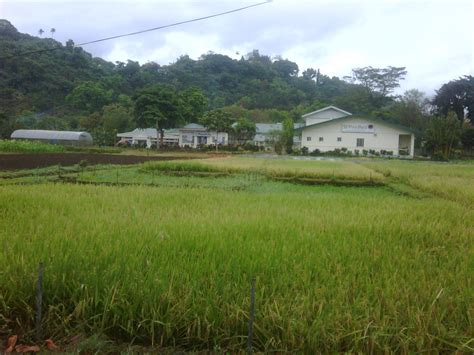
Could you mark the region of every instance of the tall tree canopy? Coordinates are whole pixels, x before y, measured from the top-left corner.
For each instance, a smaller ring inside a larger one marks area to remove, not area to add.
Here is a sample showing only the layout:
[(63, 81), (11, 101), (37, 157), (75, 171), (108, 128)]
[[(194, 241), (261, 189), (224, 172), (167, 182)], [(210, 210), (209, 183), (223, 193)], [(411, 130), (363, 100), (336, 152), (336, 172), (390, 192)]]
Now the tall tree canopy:
[(470, 122), (474, 124), (474, 77), (470, 75), (466, 75), (456, 80), (451, 81), (443, 85), (437, 92), (433, 102), (436, 107), (438, 113), (444, 116), (446, 116), (450, 110), (455, 112), (459, 120), (464, 120), (465, 111)]
[(394, 89), (400, 86), (400, 81), (404, 79), (407, 72), (405, 67), (394, 67), (390, 66), (386, 68), (374, 68), (370, 66), (366, 67), (352, 69), (352, 77), (346, 77), (350, 82), (358, 84), (365, 88), (373, 103), (380, 106), (385, 103), (388, 96), (393, 93)]
[(141, 128), (154, 127), (158, 129), (170, 128), (180, 123), (182, 118), (181, 103), (178, 95), (174, 89), (168, 86), (158, 85), (139, 90), (134, 97), (134, 115), (137, 126)]

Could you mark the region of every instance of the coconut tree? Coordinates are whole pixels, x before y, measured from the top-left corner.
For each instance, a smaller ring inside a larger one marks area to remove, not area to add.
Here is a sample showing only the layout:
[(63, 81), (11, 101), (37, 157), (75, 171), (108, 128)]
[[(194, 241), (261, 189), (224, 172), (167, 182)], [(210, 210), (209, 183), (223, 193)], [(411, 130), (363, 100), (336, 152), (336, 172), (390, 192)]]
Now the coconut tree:
[(50, 30), (51, 34), (51, 38), (52, 36), (53, 38), (56, 31), (56, 29), (55, 28), (51, 28)]
[(44, 30), (40, 28), (38, 32), (38, 33), (41, 38), (42, 34), (43, 36)]

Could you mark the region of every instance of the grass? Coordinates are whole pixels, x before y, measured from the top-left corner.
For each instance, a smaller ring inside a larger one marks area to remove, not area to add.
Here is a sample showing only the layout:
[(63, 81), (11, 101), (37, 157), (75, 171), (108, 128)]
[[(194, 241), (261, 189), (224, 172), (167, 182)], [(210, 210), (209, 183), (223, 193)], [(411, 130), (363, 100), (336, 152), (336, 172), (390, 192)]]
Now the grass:
[[(119, 182), (140, 184), (144, 186), (103, 186), (44, 183), (28, 186), (0, 186), (0, 246), (0, 316), (6, 333), (21, 333), (24, 338), (33, 338), (36, 271), (40, 260), (45, 261), (44, 330), (46, 336), (59, 339), (82, 332), (91, 343), (83, 346), (89, 350), (106, 351), (108, 343), (142, 344), (155, 351), (166, 349), (194, 351), (244, 351), (246, 343), (250, 279), (257, 277), (254, 346), (259, 351), (326, 352), (473, 352), (472, 318), (473, 290), (472, 286), (474, 210), (460, 200), (424, 192), (412, 198), (415, 185), (405, 185), (400, 177), (406, 162), (377, 162), (313, 161), (284, 161), (243, 158), (217, 159), (199, 161), (149, 163), (136, 167), (102, 169), (68, 173), (90, 182), (113, 182), (118, 176)], [(273, 181), (267, 178), (267, 171), (298, 172), (300, 167), (305, 175), (320, 176), (330, 173), (353, 179), (367, 179), (371, 174), (388, 185), (396, 183), (406, 186), (407, 194), (398, 194), (388, 187), (365, 187), (305, 186)], [(166, 173), (176, 169), (189, 172), (231, 171), (228, 176), (173, 176)], [(470, 167), (451, 165), (452, 175), (462, 179), (470, 179)], [(436, 173), (437, 169), (414, 163), (410, 170), (421, 169), (420, 176)], [(448, 167), (442, 174), (450, 176)]]
[(462, 203), (467, 206), (474, 206), (474, 162), (468, 162), (451, 163), (433, 162), (399, 161), (367, 160), (362, 163), (365, 166), (372, 169), (396, 182), (400, 182), (422, 191), (441, 197)]
[(63, 146), (44, 143), (31, 141), (17, 140), (0, 140), (0, 152), (11, 153), (42, 153), (63, 152), (66, 150)]

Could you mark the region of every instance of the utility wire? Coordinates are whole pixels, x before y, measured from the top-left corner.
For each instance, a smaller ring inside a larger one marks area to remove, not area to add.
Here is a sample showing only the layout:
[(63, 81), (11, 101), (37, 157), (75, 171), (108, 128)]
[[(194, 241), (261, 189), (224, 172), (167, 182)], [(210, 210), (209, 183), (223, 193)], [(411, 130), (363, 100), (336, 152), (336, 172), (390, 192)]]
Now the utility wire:
[[(225, 15), (237, 12), (251, 8), (259, 6), (272, 2), (272, 0), (266, 0), (266, 1), (257, 3), (227, 11), (192, 19), (147, 29), (129, 33), (99, 39), (81, 43), (73, 46), (77, 47), (86, 45), (110, 40), (124, 37), (131, 36), (162, 29), (181, 25), (185, 24), (204, 20)], [(57, 50), (65, 47), (60, 46), (46, 49), (31, 51), (24, 52), (4, 57), (0, 57), (0, 60), (24, 56), (32, 54), (47, 52)]]

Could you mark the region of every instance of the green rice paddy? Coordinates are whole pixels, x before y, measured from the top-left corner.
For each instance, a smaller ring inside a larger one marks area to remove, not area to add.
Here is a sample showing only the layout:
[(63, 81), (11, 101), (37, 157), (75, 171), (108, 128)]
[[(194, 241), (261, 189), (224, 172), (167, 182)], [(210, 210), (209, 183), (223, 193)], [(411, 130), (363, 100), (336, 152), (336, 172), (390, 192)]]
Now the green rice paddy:
[[(474, 290), (472, 284), (474, 227), (473, 190), (474, 165), (375, 160), (299, 161), (232, 157), (193, 161), (149, 163), (137, 166), (89, 168), (64, 171), (61, 178), (52, 174), (0, 176), (0, 241), (2, 248), (0, 263), (0, 331), (33, 339), (34, 325), (35, 286), (39, 261), (45, 263), (43, 332), (47, 338), (66, 339), (73, 334), (83, 334), (87, 340), (95, 337), (118, 344), (140, 344), (155, 350), (219, 351), (242, 351), (246, 349), (251, 279), (256, 278), (254, 338), (253, 346), (256, 351), (329, 352), (470, 352), (474, 351), (473, 318)], [(360, 182), (375, 181), (380, 185), (353, 187), (332, 185), (347, 179)], [(274, 176), (309, 178), (314, 185), (275, 181)], [(432, 183), (438, 178), (448, 182), (447, 186)]]

